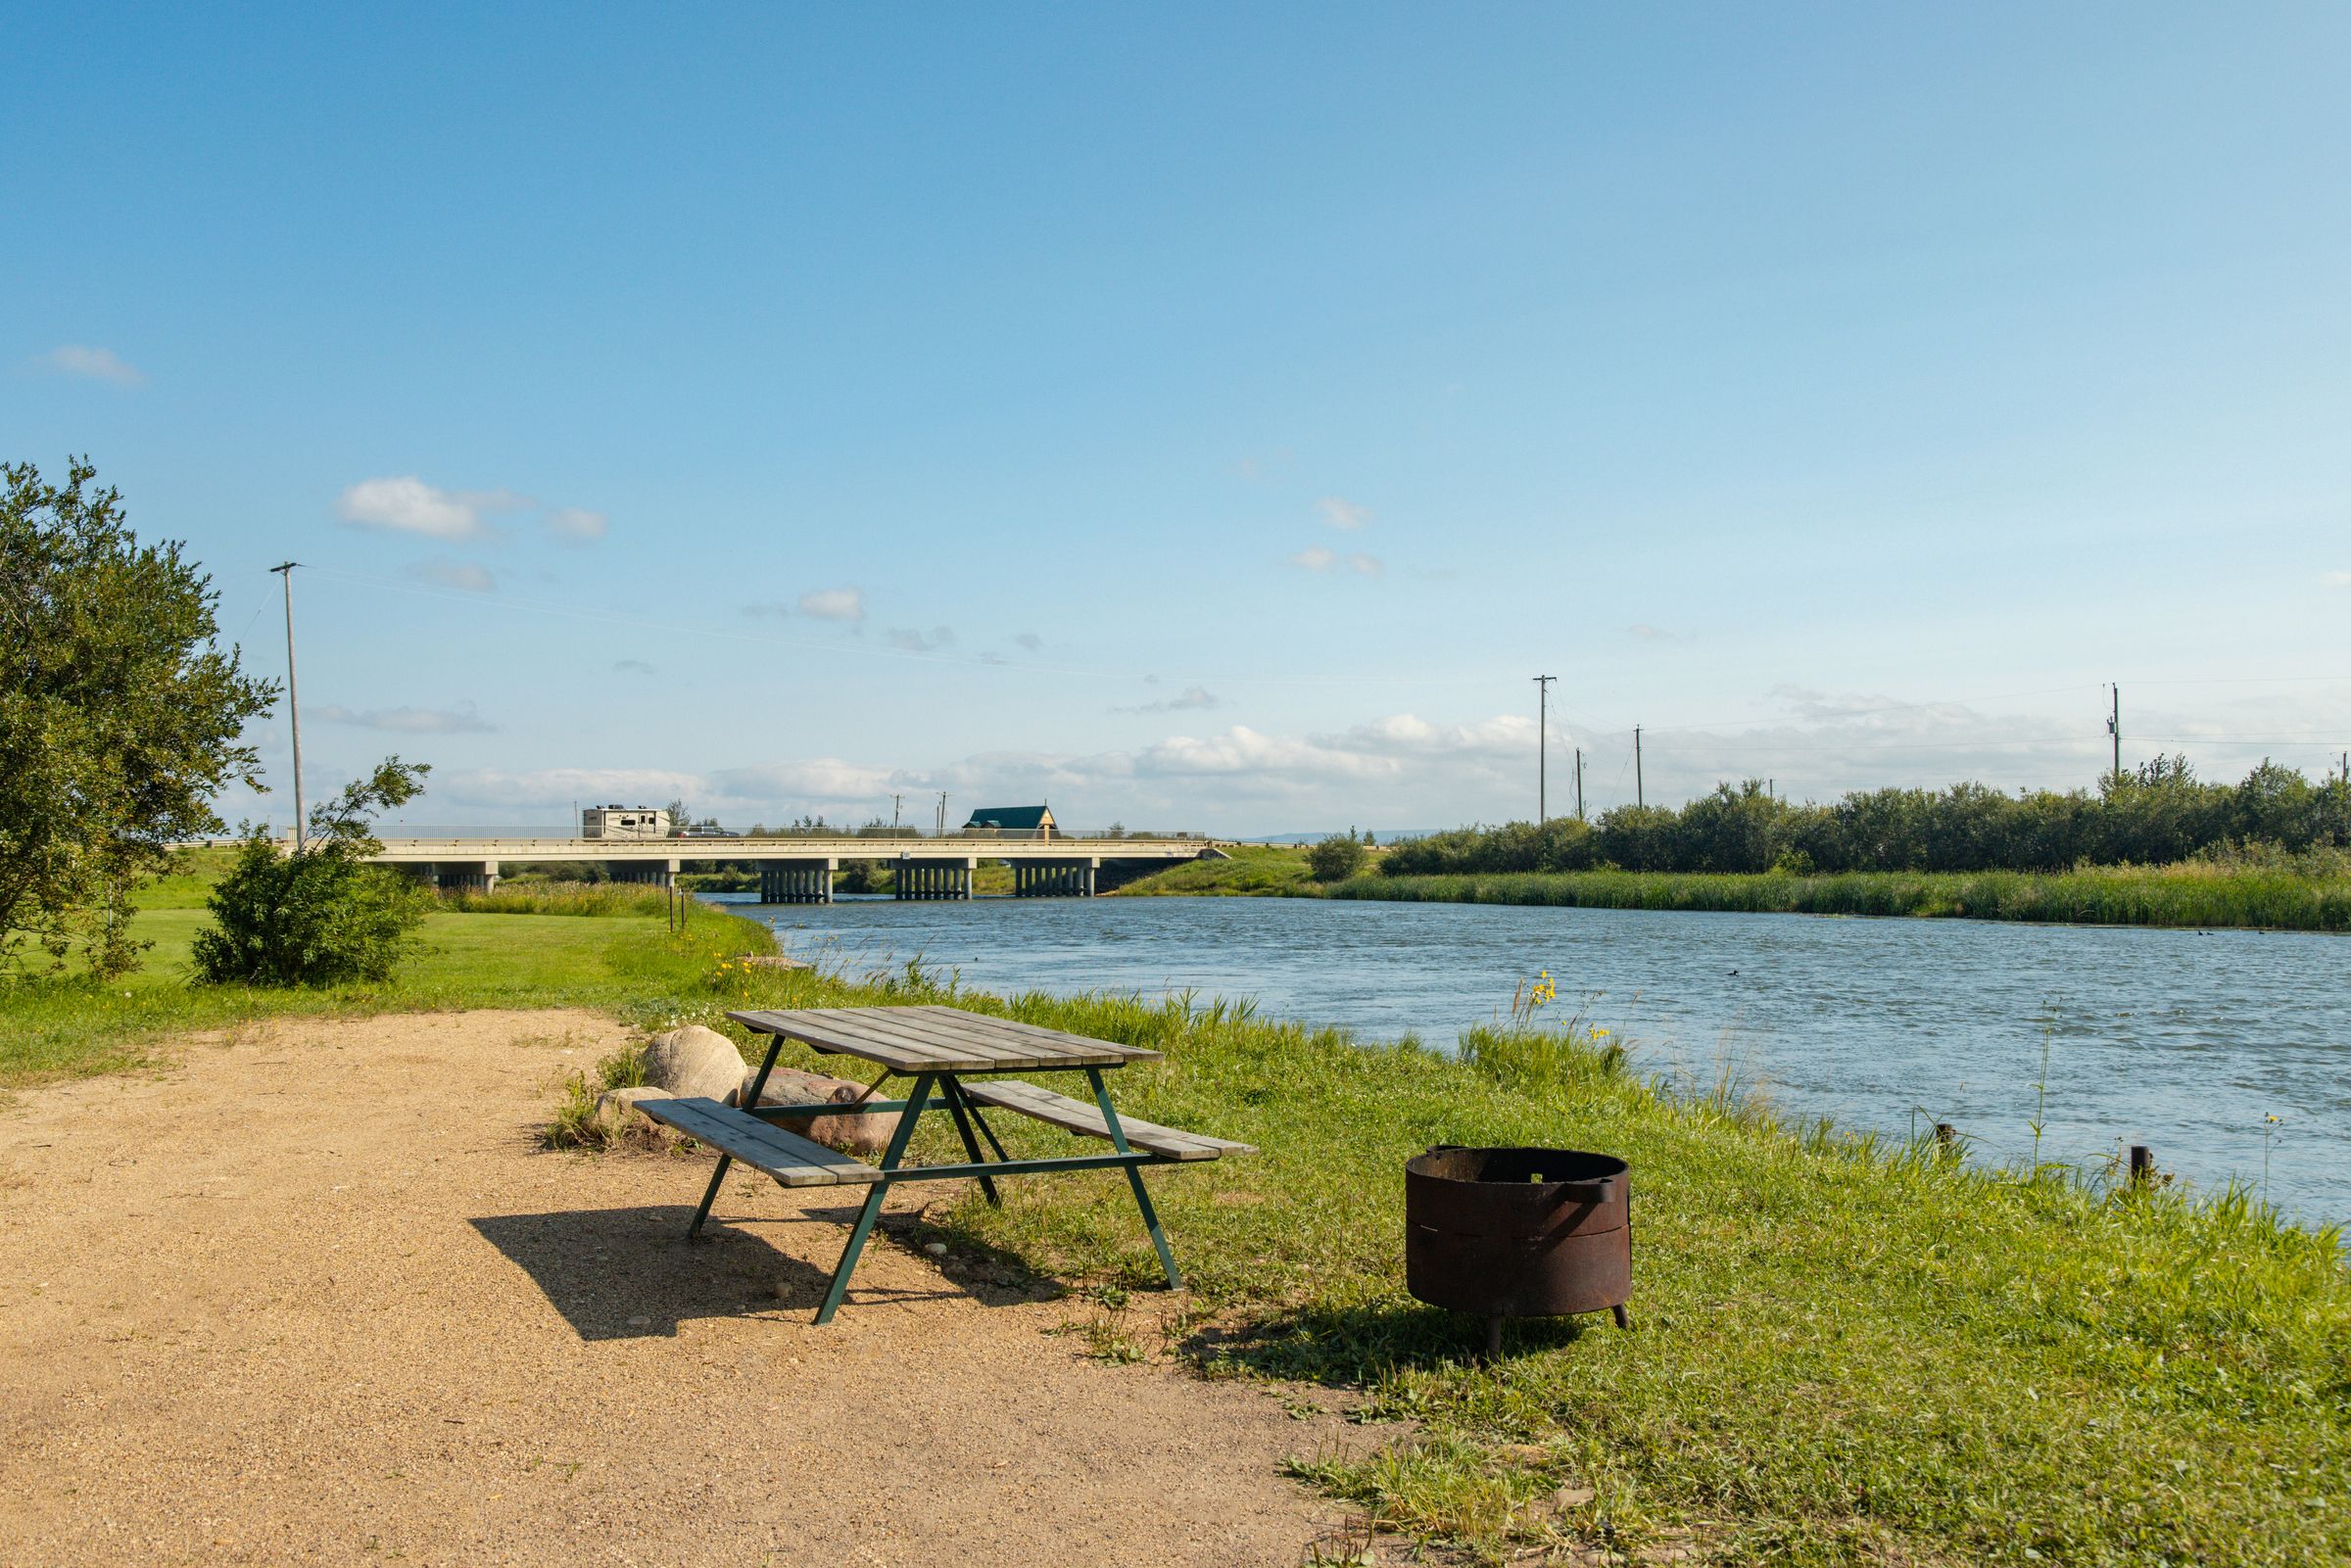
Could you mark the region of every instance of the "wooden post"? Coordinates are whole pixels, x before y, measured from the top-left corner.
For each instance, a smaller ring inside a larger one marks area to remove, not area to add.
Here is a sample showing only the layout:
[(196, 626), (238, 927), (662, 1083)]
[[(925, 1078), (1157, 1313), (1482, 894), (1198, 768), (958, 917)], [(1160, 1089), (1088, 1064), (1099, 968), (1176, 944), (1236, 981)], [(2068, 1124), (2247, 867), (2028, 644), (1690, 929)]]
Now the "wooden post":
[(2132, 1186), (2143, 1186), (2151, 1183), (2155, 1175), (2155, 1168), (2150, 1145), (2132, 1145), (2129, 1149), (2128, 1159), (2130, 1179)]

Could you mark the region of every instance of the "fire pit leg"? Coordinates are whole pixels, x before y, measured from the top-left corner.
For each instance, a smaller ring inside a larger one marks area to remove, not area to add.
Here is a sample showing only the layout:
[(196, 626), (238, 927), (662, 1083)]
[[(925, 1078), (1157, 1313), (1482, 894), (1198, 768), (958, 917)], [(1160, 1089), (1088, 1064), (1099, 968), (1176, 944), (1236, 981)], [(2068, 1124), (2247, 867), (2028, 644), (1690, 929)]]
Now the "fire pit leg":
[(1502, 1352), (1503, 1318), (1499, 1315), (1490, 1315), (1487, 1320), (1487, 1337), (1486, 1354), (1489, 1358), (1498, 1358)]
[(1615, 1324), (1621, 1330), (1630, 1330), (1628, 1309), (1623, 1304), (1612, 1306), (1611, 1310)]

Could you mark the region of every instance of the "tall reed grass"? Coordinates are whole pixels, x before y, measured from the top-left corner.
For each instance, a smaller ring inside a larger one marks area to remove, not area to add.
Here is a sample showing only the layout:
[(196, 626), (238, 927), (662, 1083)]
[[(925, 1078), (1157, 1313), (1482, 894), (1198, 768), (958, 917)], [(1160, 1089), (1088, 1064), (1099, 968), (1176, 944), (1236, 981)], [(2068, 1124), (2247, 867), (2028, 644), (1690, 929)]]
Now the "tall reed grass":
[(1655, 910), (1962, 918), (2048, 923), (2351, 931), (2351, 878), (2315, 878), (2290, 870), (2192, 862), (2159, 868), (2089, 868), (2064, 873), (1855, 873), (1825, 875), (1597, 872), (1359, 877), (1326, 889), (1335, 898)]
[(455, 890), (440, 894), (440, 907), (450, 912), (466, 913), (600, 917), (664, 914), (669, 907), (667, 895), (658, 886), (631, 883), (549, 883), (477, 892)]

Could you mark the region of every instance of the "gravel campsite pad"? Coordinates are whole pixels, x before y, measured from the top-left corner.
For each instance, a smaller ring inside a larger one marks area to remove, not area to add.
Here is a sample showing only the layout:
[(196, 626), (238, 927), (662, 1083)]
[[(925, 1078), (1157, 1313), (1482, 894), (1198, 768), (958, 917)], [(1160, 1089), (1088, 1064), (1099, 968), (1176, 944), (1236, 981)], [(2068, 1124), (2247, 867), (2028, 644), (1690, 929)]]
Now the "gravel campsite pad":
[(856, 1308), (822, 1330), (807, 1321), (842, 1240), (840, 1194), (732, 1177), (718, 1203), (719, 1237), (689, 1247), (681, 1238), (709, 1167), (697, 1159), (544, 1153), (536, 1143), (561, 1075), (620, 1047), (619, 1026), (584, 1013), (481, 1012), (283, 1023), (188, 1043), (160, 1076), (98, 1078), (18, 1094), (0, 1110), (0, 1558), (13, 1563), (249, 1562), (892, 1564), (1293, 1563), (1334, 1511), (1281, 1476), (1281, 1460), (1342, 1442), (1328, 1419), (1302, 1423), (1260, 1390), (1086, 1357), (1081, 1335), (1054, 1333), (1083, 1308), (959, 1281), (909, 1245), (876, 1246), (857, 1275)]

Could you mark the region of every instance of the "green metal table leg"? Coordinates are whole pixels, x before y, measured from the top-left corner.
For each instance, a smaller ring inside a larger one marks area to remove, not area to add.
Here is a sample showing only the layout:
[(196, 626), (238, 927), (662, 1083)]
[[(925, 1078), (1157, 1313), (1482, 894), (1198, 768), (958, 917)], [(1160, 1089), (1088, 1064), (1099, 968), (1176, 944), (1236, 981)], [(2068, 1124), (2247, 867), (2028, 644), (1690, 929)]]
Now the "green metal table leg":
[[(984, 1164), (984, 1157), (975, 1136), (968, 1112), (969, 1108), (958, 1081), (952, 1073), (939, 1076), (943, 1097), (971, 1162), (975, 1164)], [(990, 1206), (1001, 1207), (1000, 1198), (993, 1179), (984, 1173), (977, 1178)]]
[[(1171, 1288), (1181, 1290), (1182, 1281), (1164, 1228), (1151, 1202), (1137, 1166), (1129, 1164), (1126, 1167), (1128, 1178)], [(1085, 1071), (1115, 1149), (1122, 1155), (1131, 1152), (1098, 1068), (1087, 1068)]]
[(697, 1235), (709, 1212), (732, 1164), (732, 1157), (722, 1152), (719, 1156), (713, 1174), (689, 1228), (688, 1237), (691, 1242)]
[[(693, 1240), (702, 1227), (731, 1166), (732, 1157), (721, 1152), (711, 1179), (689, 1228), (688, 1239)], [(784, 1036), (771, 1036), (771, 1043), (749, 1090), (743, 1098), (743, 1104), (755, 1107), (778, 1058)]]
[[(814, 1321), (818, 1325), (829, 1324), (841, 1303), (853, 1268), (867, 1241), (881, 1210), (888, 1184), (879, 1181), (868, 1186), (867, 1195)], [(928, 1102), (935, 1074), (918, 1072), (908, 1102), (879, 1165), (884, 1170), (897, 1169), (923, 1109)]]

